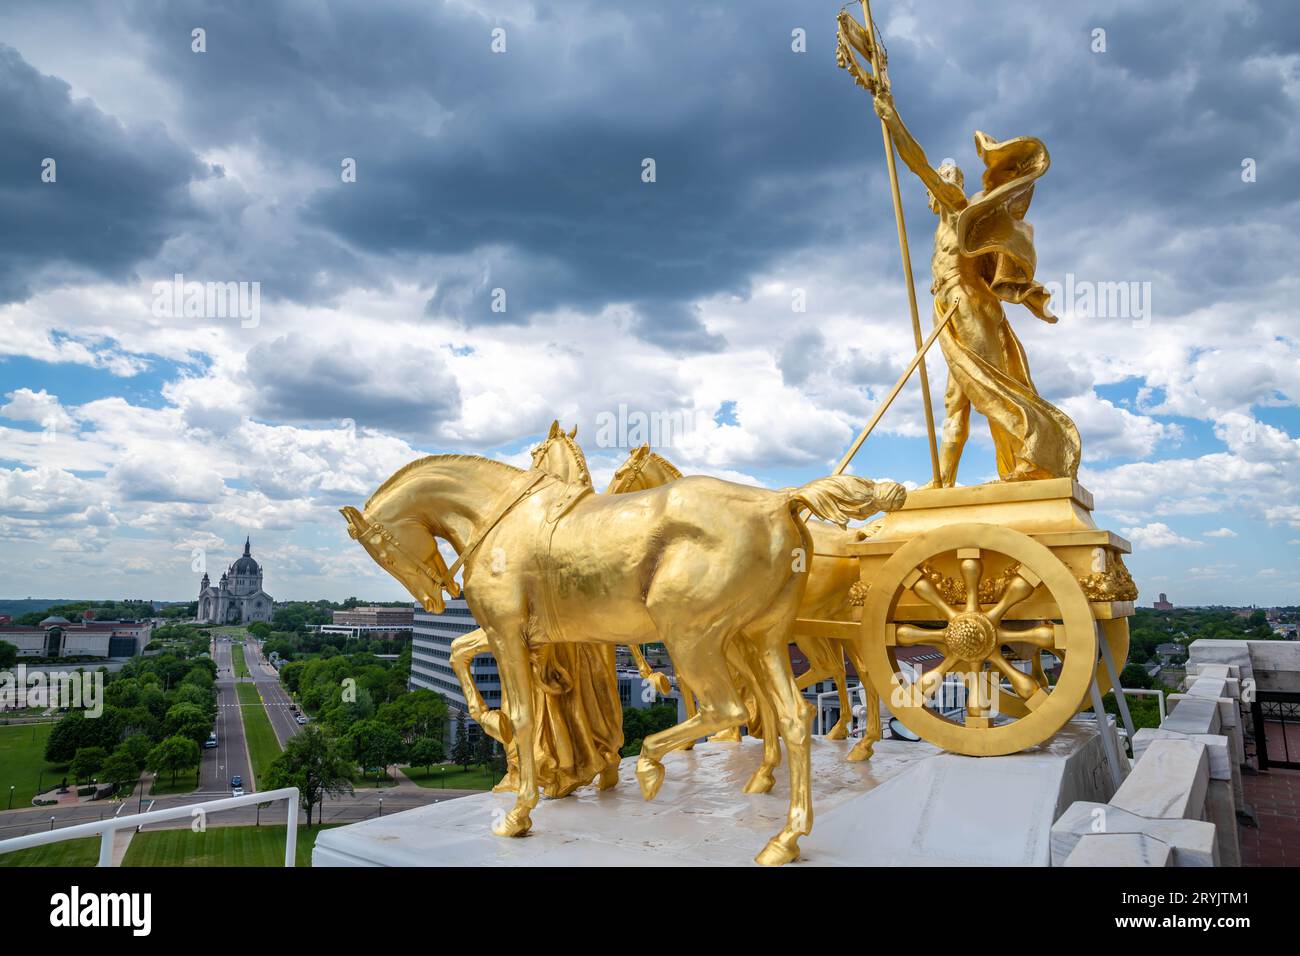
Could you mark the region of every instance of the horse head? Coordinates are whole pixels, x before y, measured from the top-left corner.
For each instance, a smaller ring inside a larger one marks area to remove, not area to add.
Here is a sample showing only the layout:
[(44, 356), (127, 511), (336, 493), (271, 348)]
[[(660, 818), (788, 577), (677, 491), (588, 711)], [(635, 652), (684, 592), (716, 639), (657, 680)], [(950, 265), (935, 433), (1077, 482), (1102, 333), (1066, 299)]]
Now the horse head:
[(557, 421), (553, 421), (547, 436), (532, 452), (532, 469), (544, 471), (566, 482), (584, 484), (588, 486), (592, 484), (585, 456), (576, 440), (577, 425), (567, 433), (562, 430)]

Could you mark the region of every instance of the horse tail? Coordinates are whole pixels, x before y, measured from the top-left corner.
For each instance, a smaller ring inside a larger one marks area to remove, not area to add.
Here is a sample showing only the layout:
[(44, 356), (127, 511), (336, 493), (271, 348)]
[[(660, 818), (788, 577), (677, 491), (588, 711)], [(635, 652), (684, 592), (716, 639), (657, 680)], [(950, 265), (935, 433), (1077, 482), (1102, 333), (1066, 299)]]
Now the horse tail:
[(789, 506), (794, 514), (805, 508), (818, 517), (831, 522), (843, 528), (849, 520), (865, 519), (879, 510), (895, 510), (902, 505), (902, 487), (888, 482), (877, 483), (871, 480), (855, 476), (840, 475), (816, 479), (800, 487), (785, 490)]

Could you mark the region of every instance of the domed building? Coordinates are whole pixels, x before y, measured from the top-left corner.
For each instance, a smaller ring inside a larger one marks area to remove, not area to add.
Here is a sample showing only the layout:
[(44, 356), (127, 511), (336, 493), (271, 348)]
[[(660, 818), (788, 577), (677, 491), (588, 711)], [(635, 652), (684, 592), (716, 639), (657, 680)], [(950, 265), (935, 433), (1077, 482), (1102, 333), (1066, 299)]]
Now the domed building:
[(262, 567), (251, 557), (251, 542), (247, 538), (244, 552), (222, 575), (218, 584), (213, 587), (207, 573), (203, 574), (198, 599), (197, 623), (216, 624), (247, 624), (259, 621), (269, 622), (272, 617), (274, 599), (262, 589), (263, 575)]

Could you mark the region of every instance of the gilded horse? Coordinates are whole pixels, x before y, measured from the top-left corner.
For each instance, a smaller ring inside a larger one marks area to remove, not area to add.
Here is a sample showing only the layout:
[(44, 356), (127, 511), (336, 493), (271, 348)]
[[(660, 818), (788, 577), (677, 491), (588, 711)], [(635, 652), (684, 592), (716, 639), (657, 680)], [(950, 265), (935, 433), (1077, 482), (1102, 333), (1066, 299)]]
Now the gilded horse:
[[(485, 634), (501, 675), (506, 712), (496, 721), (499, 731), (518, 740), (519, 782), (514, 805), (493, 831), (505, 837), (526, 834), (539, 796), (533, 740), (535, 714), (530, 651), (547, 643), (664, 644), (678, 670), (697, 694), (700, 711), (680, 724), (645, 738), (635, 771), (644, 797), (652, 800), (664, 782), (662, 756), (692, 740), (743, 722), (746, 708), (731, 683), (732, 665), (757, 684), (765, 724), (788, 748), (791, 796), (785, 825), (758, 854), (758, 863), (781, 864), (798, 858), (798, 840), (812, 826), (810, 718), (791, 669), (787, 643), (807, 581), (794, 556), (811, 552), (812, 538), (800, 517), (803, 510), (839, 523), (902, 506), (902, 486), (846, 476), (817, 479), (797, 489), (769, 491), (696, 475), (645, 491), (615, 495), (574, 494), (572, 486), (548, 474), (475, 456), (439, 455), (418, 460), (393, 473), (360, 510), (343, 508), (350, 534), (430, 612), (446, 606), (441, 592), (460, 593), (453, 574), (462, 564), (466, 600)], [(449, 569), (438, 554), (438, 539), (446, 540), (459, 556)]]
[[(868, 724), (864, 737), (848, 752), (849, 761), (868, 759), (881, 736), (879, 699), (864, 670), (864, 663), (849, 642), (795, 632), (794, 641), (808, 660), (809, 668), (797, 678), (800, 691), (826, 678), (834, 682), (839, 698), (839, 718), (825, 736), (829, 739), (846, 739), (852, 716), (844, 661), (846, 652), (853, 661), (865, 692)], [(860, 574), (857, 559), (833, 556), (845, 539), (857, 541), (861, 532), (811, 520), (806, 524), (814, 543), (805, 592), (799, 610), (799, 618), (832, 620), (852, 618), (851, 591)], [(665, 458), (651, 450), (648, 444), (635, 449), (615, 474), (605, 494), (644, 490), (660, 486), (683, 477), (681, 472)], [(585, 456), (575, 440), (576, 430), (564, 433), (554, 422), (547, 437), (533, 452), (533, 464), (565, 480), (590, 482)], [(751, 706), (746, 721), (753, 734), (761, 723), (753, 693), (747, 688), (740, 688)], [(695, 712), (694, 695), (679, 677), (678, 685), (689, 716)], [(714, 740), (739, 740), (739, 726), (715, 734)], [(644, 679), (649, 669), (638, 649), (632, 648)]]

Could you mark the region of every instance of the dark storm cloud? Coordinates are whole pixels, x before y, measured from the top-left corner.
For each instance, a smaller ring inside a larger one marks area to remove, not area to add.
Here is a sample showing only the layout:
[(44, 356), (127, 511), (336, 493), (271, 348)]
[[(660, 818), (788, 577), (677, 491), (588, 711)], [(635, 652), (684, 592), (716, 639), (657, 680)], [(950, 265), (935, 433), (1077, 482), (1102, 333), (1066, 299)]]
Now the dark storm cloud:
[[(256, 148), (269, 169), (315, 169), (335, 182), (284, 213), (296, 217), (303, 237), (260, 254), (267, 289), (301, 299), (387, 281), (375, 260), (432, 261), (427, 312), (473, 325), (518, 322), (561, 308), (627, 307), (634, 335), (678, 352), (720, 348), (688, 304), (711, 294), (747, 295), (752, 276), (800, 249), (893, 237), (878, 134), (867, 97), (833, 64), (834, 2), (796, 6), (773, 0), (736, 5), (679, 1), (648, 5), (568, 2), (496, 9), (425, 3), (153, 2), (133, 5), (131, 26), (150, 47), (150, 62), (182, 101), (183, 138), (200, 149), (232, 145)], [(1295, 66), (1300, 24), (1284, 4), (1144, 3), (908, 2), (878, 2), (900, 112), (935, 161), (953, 155), (979, 188), (971, 131), (1043, 137), (1054, 158), (1029, 215), (1038, 230), (1043, 278), (1052, 278), (1088, 259), (1103, 279), (1175, 276), (1158, 289), (1163, 309), (1180, 309), (1285, 275), (1288, 241), (1242, 250), (1242, 232), (1271, 229), (1294, 238), (1297, 176)], [(915, 241), (923, 248), (933, 222), (916, 181), (904, 170), (904, 197)], [(188, 37), (195, 24), (207, 29), (207, 54), (192, 54)], [(1259, 182), (1243, 184), (1239, 164), (1248, 155), (1259, 162)], [(357, 159), (358, 182), (337, 182), (342, 157)], [(791, 53), (790, 30), (806, 29), (808, 53)], [(507, 53), (490, 52), (493, 27), (506, 29)], [(507, 312), (490, 310), (491, 289), (507, 290)], [(1106, 29), (1106, 53), (1090, 50), (1094, 28)], [(645, 157), (655, 159), (657, 182), (640, 181)], [(868, 264), (893, 280), (894, 262)], [(1115, 234), (1148, 221), (1149, 233)]]
[[(39, 289), (41, 273), (86, 273), (118, 280), (128, 277), (137, 263), (155, 254), (166, 239), (192, 224), (198, 216), (185, 191), (190, 182), (216, 174), (186, 149), (174, 142), (160, 125), (129, 130), (85, 100), (73, 100), (65, 81), (39, 73), (13, 48), (0, 44), (0, 223), (0, 303), (23, 299)], [(55, 182), (41, 181), (44, 159), (55, 159)]]
[(396, 351), (380, 351), (360, 341), (345, 351), (295, 333), (253, 347), (248, 353), (246, 373), (256, 412), (267, 419), (289, 423), (334, 424), (349, 418), (360, 427), (384, 429), (402, 435), (425, 438), (436, 435), (440, 424), (460, 414), (460, 391), (440, 352), (414, 346)]

